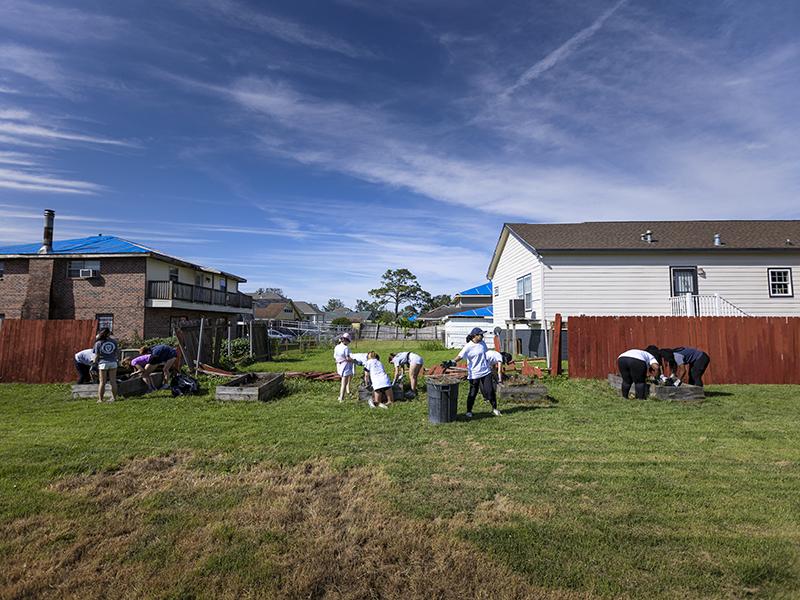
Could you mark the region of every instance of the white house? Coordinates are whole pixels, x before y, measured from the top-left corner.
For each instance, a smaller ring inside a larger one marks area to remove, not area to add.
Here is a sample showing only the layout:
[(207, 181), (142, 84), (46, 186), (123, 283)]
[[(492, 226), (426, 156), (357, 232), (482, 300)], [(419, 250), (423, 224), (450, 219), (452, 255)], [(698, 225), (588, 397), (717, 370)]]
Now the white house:
[(510, 299), (524, 299), (525, 319), (515, 324), (518, 330), (539, 330), (559, 313), (566, 319), (571, 315), (623, 316), (630, 315), (659, 316), (800, 316), (800, 298), (795, 297), (793, 274), (800, 266), (800, 221), (700, 221), (594, 222), (563, 224), (504, 224), (486, 276), (493, 282), (494, 326), (505, 328), (510, 322)]

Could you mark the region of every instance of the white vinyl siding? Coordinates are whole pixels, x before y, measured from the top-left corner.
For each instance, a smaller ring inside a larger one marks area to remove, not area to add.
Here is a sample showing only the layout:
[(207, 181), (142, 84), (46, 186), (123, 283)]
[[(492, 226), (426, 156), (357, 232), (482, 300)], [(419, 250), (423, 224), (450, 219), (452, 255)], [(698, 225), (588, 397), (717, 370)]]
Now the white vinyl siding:
[[(495, 292), (493, 299), (494, 326), (506, 328), (506, 321), (510, 319), (509, 310), (509, 300), (517, 298), (517, 279), (527, 275), (531, 275), (531, 301), (530, 310), (526, 311), (528, 315), (535, 314), (536, 319), (540, 319), (541, 307), (540, 282), (541, 276), (541, 265), (535, 255), (513, 235), (509, 234), (508, 238), (495, 270), (492, 282)], [(518, 328), (525, 328), (525, 325), (517, 325)], [(533, 326), (538, 328), (538, 323)]]

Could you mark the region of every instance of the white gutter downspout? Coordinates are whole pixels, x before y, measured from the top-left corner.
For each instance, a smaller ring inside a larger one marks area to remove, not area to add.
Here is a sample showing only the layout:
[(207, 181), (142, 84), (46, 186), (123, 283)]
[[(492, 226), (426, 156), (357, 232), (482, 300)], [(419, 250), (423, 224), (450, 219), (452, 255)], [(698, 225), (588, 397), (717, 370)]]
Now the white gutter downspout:
[(545, 349), (548, 366), (550, 363), (550, 349), (546, 316), (545, 310), (544, 267), (545, 269), (544, 263), (540, 254), (538, 254), (537, 257), (540, 263), (540, 300), (542, 316), (541, 317), (542, 326), (544, 333)]

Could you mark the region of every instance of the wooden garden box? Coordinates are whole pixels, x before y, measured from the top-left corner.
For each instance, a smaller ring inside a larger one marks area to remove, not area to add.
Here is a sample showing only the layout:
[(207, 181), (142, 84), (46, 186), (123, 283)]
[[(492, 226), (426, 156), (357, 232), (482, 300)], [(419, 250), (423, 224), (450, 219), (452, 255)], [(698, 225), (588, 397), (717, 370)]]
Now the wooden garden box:
[[(700, 386), (695, 386), (687, 384), (683, 384), (678, 387), (670, 385), (659, 385), (647, 384), (647, 391), (646, 393), (649, 398), (667, 401), (677, 401), (692, 402), (703, 401), (705, 398), (704, 388)], [(608, 381), (612, 388), (619, 392), (622, 384), (622, 377), (616, 374), (608, 374)]]
[[(118, 380), (118, 395), (122, 397), (144, 395), (147, 391), (147, 387), (144, 381), (141, 377), (134, 377), (126, 380)], [(98, 383), (92, 383), (88, 384), (72, 384), (72, 399), (85, 398), (96, 398), (98, 394)], [(150, 376), (153, 383), (157, 388), (161, 386), (163, 381), (163, 371), (157, 371)], [(107, 383), (105, 391), (106, 397), (110, 399), (111, 389), (110, 384)]]
[(549, 393), (547, 387), (530, 377), (512, 375), (505, 378), (503, 382), (497, 385), (497, 397), (502, 400), (515, 403), (527, 403), (549, 401)]
[(223, 385), (218, 385), (216, 389), (216, 399), (228, 401), (265, 401), (277, 395), (283, 389), (284, 373), (258, 372), (260, 373), (249, 373), (235, 378)]

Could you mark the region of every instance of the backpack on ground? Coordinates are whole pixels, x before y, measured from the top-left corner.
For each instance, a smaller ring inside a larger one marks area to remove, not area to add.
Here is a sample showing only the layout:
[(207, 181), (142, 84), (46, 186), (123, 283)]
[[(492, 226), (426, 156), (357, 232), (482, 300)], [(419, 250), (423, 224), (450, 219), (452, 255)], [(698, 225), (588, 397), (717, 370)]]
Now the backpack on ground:
[(196, 379), (188, 375), (180, 373), (172, 377), (170, 385), (173, 397), (184, 395), (189, 395), (198, 393), (199, 389), (199, 384)]

